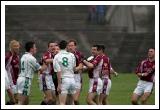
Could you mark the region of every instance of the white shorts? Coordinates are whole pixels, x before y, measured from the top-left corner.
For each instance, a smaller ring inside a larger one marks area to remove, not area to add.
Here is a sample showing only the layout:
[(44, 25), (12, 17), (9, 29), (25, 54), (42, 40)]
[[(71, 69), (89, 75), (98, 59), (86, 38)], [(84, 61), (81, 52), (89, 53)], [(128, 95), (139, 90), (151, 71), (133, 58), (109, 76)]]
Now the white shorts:
[(102, 89), (102, 80), (99, 78), (93, 78), (91, 79), (90, 80), (89, 85), (89, 89), (88, 93), (91, 93), (96, 92), (99, 96)]
[(61, 89), (61, 94), (75, 94), (76, 90), (75, 86), (76, 86), (75, 80), (74, 77), (72, 78), (62, 78)]
[(109, 95), (109, 94), (111, 87), (111, 80), (108, 78), (103, 78), (102, 81), (103, 85), (102, 88), (101, 93), (108, 95)]
[(74, 76), (76, 84), (76, 89), (81, 89), (82, 84), (82, 80), (81, 73), (77, 73), (79, 74), (74, 74)]
[(144, 93), (147, 92), (152, 92), (153, 86), (153, 82), (149, 82), (141, 80), (139, 80), (137, 86), (134, 91), (134, 93), (135, 93), (140, 96)]
[(31, 78), (23, 77), (18, 77), (17, 82), (18, 93), (24, 95), (28, 96), (30, 93), (31, 81), (32, 79)]
[(51, 90), (55, 90), (55, 86), (53, 82), (52, 75), (46, 74), (41, 74), (39, 77), (39, 86), (41, 91)]
[(9, 75), (5, 74), (5, 90), (11, 89), (11, 86), (9, 81), (8, 76)]
[(11, 90), (13, 94), (17, 94), (17, 85), (14, 85), (12, 81), (11, 83), (12, 79), (11, 81), (8, 76), (7, 72), (6, 70), (5, 79), (5, 89), (8, 90), (6, 89), (11, 89)]

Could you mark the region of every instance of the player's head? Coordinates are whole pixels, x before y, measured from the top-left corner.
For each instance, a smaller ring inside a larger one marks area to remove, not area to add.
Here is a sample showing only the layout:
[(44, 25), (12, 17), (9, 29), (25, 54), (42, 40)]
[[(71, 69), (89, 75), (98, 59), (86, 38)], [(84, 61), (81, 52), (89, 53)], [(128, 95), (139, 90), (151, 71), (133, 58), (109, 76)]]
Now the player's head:
[(98, 46), (97, 44), (97, 49), (100, 54), (103, 53), (104, 53), (105, 49), (105, 46), (103, 44), (99, 44)]
[(60, 50), (59, 45), (55, 45), (54, 48), (54, 54), (57, 54)]
[(98, 45), (93, 45), (91, 48), (91, 53), (94, 57), (95, 56), (98, 54)]
[(20, 43), (18, 41), (14, 40), (12, 40), (11, 42), (10, 40), (9, 47), (11, 52), (15, 53), (19, 53)]
[(34, 54), (38, 51), (37, 50), (35, 43), (36, 42), (30, 41), (26, 43), (25, 46), (26, 52), (30, 52), (30, 53)]
[(48, 43), (48, 50), (53, 53), (54, 53), (54, 47), (59, 44), (56, 42), (51, 41), (49, 42)]
[(72, 39), (68, 41), (67, 50), (73, 53), (76, 49), (76, 45), (77, 45), (76, 41), (73, 39)]
[(150, 59), (155, 58), (155, 49), (153, 48), (149, 48), (148, 53), (148, 58), (152, 58)]
[(59, 45), (60, 49), (63, 49), (61, 50), (66, 49), (67, 43), (67, 41), (63, 40), (59, 42)]

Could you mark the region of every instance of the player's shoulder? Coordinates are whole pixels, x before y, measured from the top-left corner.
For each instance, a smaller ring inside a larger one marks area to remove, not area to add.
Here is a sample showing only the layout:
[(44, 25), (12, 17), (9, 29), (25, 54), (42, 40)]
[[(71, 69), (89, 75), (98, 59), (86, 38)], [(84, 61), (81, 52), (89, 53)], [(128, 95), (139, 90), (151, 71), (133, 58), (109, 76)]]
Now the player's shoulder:
[(69, 57), (68, 55), (68, 57), (75, 59), (76, 57), (74, 56), (76, 55), (70, 52), (68, 52)]
[(144, 63), (148, 62), (148, 58), (144, 59), (142, 59), (141, 62)]
[(79, 56), (83, 56), (83, 54), (80, 50), (76, 50), (76, 52)]
[(97, 59), (102, 59), (103, 58), (102, 55), (98, 55), (94, 58)]
[(70, 52), (67, 53), (74, 56), (74, 54)]
[(146, 59), (144, 59), (140, 60), (139, 65), (146, 65), (146, 64), (148, 61), (147, 57)]
[(102, 58), (106, 60), (109, 60), (109, 57), (105, 54), (106, 55), (102, 55)]
[(36, 58), (31, 54), (27, 52), (25, 54), (24, 53), (22, 57), (26, 58), (24, 59), (36, 60)]
[(5, 56), (8, 57), (12, 56), (12, 53), (9, 51), (5, 53)]
[(47, 56), (51, 54), (49, 51), (45, 51), (43, 54), (43, 56)]
[(62, 56), (60, 52), (58, 53), (55, 55), (54, 54), (54, 59), (56, 59)]

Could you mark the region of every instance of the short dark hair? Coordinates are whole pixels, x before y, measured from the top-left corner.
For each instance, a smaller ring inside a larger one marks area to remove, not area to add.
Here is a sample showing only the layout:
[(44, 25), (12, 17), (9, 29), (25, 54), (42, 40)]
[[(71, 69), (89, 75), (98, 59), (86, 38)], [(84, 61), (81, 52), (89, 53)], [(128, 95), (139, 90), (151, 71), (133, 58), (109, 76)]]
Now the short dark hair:
[(95, 44), (91, 46), (93, 47), (97, 47), (98, 50), (98, 46), (99, 45)]
[(58, 41), (49, 41), (48, 44), (48, 48), (50, 44), (51, 43), (56, 43), (58, 46)]
[(29, 52), (32, 47), (33, 49), (33, 45), (36, 43), (32, 41), (30, 41), (26, 43), (25, 46), (26, 51)]
[(74, 42), (75, 47), (77, 44), (76, 40), (72, 39), (71, 38), (68, 42), (68, 43), (73, 42)]
[(49, 41), (48, 44), (48, 48), (51, 42), (52, 44), (53, 42), (53, 41)]
[(99, 44), (98, 47), (97, 51), (98, 50), (102, 50), (104, 53), (105, 49), (105, 46), (103, 44)]
[(59, 45), (60, 49), (65, 49), (67, 45), (67, 41), (63, 40), (59, 42)]

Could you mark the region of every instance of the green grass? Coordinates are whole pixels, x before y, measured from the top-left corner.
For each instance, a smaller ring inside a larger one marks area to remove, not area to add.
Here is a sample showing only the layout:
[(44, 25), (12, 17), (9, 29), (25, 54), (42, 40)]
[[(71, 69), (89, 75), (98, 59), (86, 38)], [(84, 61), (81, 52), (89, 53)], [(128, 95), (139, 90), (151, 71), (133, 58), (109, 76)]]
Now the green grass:
[[(133, 92), (137, 84), (138, 79), (137, 78), (135, 74), (131, 73), (129, 74), (119, 74), (119, 76), (117, 77), (112, 76), (112, 85), (109, 97), (109, 104), (112, 105), (131, 105), (130, 99)], [(43, 94), (39, 89), (39, 87), (37, 75), (35, 75), (33, 80), (32, 83), (30, 98), (30, 105), (39, 105), (43, 98)], [(89, 79), (87, 74), (83, 74), (83, 83), (82, 92), (80, 96), (80, 104), (82, 105), (86, 105), (86, 98), (88, 91)], [(148, 101), (148, 104), (151, 105), (155, 105), (155, 93), (153, 90), (153, 94), (150, 97)], [(7, 99), (9, 98), (6, 95)]]

